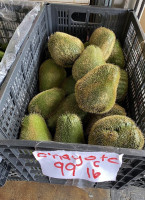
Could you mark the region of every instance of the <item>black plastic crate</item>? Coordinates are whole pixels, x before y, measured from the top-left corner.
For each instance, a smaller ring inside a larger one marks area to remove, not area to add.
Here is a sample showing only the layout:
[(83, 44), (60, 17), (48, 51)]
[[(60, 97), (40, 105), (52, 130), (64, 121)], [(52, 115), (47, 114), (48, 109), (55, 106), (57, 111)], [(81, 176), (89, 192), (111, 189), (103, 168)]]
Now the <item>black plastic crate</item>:
[[(107, 27), (113, 30), (122, 43), (126, 62), (126, 67), (129, 77), (129, 86), (128, 95), (126, 101), (126, 109), (129, 116), (133, 119), (143, 132), (145, 131), (145, 72), (144, 68), (145, 64), (145, 46), (143, 42), (144, 37), (137, 19), (132, 11), (122, 9), (102, 8), (97, 8), (90, 6), (80, 6), (52, 4), (50, 5), (45, 5), (37, 19), (35, 21), (28, 38), (24, 45), (23, 51), (18, 58), (13, 71), (7, 83), (1, 91), (0, 114), (0, 151), (3, 156), (13, 167), (19, 178), (23, 180), (44, 182), (65, 184), (66, 180), (55, 179), (42, 175), (39, 163), (35, 159), (32, 154), (32, 151), (36, 150), (58, 150), (62, 149), (67, 150), (116, 152), (114, 153), (124, 154), (122, 166), (119, 171), (116, 182), (107, 182), (92, 184), (88, 185), (94, 187), (111, 188), (122, 189), (128, 185), (136, 185), (140, 186), (144, 182), (145, 176), (145, 150), (138, 150), (89, 145), (85, 144), (67, 144), (52, 142), (46, 142), (24, 141), (18, 140), (21, 122), (22, 118), (27, 111), (27, 107), (30, 100), (37, 92), (38, 74), (38, 70), (44, 56), (44, 47), (47, 43), (50, 34), (56, 31), (62, 31), (77, 36), (84, 42), (90, 36), (94, 29), (103, 26)], [(80, 21), (74, 21), (74, 13), (78, 15), (83, 15)], [(98, 19), (93, 22), (89, 19), (92, 15)], [(10, 180), (13, 176), (13, 173), (10, 174)]]
[(111, 7), (113, 2), (113, 0), (90, 0), (90, 5), (101, 6)]
[[(5, 74), (5, 77), (2, 76), (0, 82), (0, 88), (1, 90), (1, 86), (4, 82), (7, 76), (10, 76), (11, 73), (9, 72), (13, 65), (13, 63), (17, 60), (15, 59), (12, 63), (10, 60), (10, 63), (6, 65), (5, 63), (12, 50), (12, 46), (16, 45), (14, 38), (12, 38), (17, 28), (21, 23), (26, 15), (33, 9), (34, 5), (35, 4), (27, 2), (29, 3), (24, 2), (20, 3), (16, 2), (9, 2), (3, 3), (5, 2), (0, 2), (0, 50), (4, 51), (4, 50), (6, 51), (8, 45), (11, 39), (11, 50), (9, 46), (9, 48), (5, 56), (7, 56), (4, 61), (3, 59), (1, 66), (4, 64), (4, 68), (0, 69), (2, 70), (8, 72), (3, 74), (3, 75)], [(12, 54), (14, 54), (13, 57), (17, 56), (20, 52), (23, 44), (22, 42), (21, 45), (18, 50), (13, 50)], [(20, 41), (19, 44), (20, 46)]]
[(3, 186), (8, 178), (8, 175), (11, 168), (9, 164), (6, 162), (4, 161), (6, 160), (2, 160), (0, 163), (0, 187)]
[(27, 6), (15, 4), (10, 2), (9, 5), (7, 2), (6, 4), (1, 2), (0, 5), (0, 43), (8, 43), (13, 35), (16, 29), (22, 21), (26, 15), (32, 8), (32, 6)]
[[(3, 44), (8, 44), (12, 37), (16, 29), (20, 24), (26, 15), (32, 8), (32, 6), (16, 5), (13, 3), (9, 2), (9, 5), (8, 3), (0, 2), (0, 45), (1, 43), (0, 47)], [(4, 185), (5, 182), (7, 178), (10, 169), (10, 165), (9, 167), (8, 164), (3, 161), (0, 164), (0, 186)], [(1, 99), (1, 95), (0, 97)], [(0, 128), (1, 130), (1, 126)]]

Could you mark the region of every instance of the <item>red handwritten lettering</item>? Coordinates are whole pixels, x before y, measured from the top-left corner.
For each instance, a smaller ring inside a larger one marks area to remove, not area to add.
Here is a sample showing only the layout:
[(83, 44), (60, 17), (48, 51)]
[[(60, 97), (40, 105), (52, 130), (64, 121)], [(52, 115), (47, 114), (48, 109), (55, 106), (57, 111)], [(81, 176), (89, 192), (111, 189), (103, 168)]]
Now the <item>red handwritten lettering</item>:
[(88, 160), (95, 160), (97, 158), (94, 156), (89, 156), (83, 159), (90, 161)]
[(89, 168), (87, 168), (87, 174), (90, 179), (90, 177)]
[(61, 170), (62, 176), (64, 176), (63, 168), (64, 164), (61, 162), (55, 162), (54, 165), (56, 168), (60, 168)]
[(76, 166), (81, 166), (83, 164), (82, 157), (80, 156), (77, 158), (76, 159), (73, 155), (72, 158), (74, 158), (76, 160), (80, 159), (78, 160), (80, 160), (80, 164), (76, 164)]
[(103, 162), (104, 160), (104, 158), (109, 158), (104, 155), (103, 154), (101, 158)]
[(70, 158), (68, 154), (65, 154), (61, 157), (68, 160), (70, 160)]
[(46, 154), (50, 155), (52, 154), (48, 153)]
[[(67, 165), (66, 163), (65, 169), (69, 171), (73, 171), (73, 176), (75, 176), (75, 174), (76, 166), (72, 163), (68, 163)], [(70, 168), (68, 167), (72, 166), (72, 168)]]
[(100, 172), (96, 172), (96, 174), (93, 168), (92, 170), (93, 178), (95, 179), (99, 177), (101, 174)]
[(62, 156), (60, 156), (56, 154), (52, 155), (55, 160), (56, 155), (57, 156), (62, 160)]
[(45, 153), (38, 153), (37, 156), (40, 157), (47, 157), (47, 154)]
[(100, 166), (95, 164), (99, 162), (100, 164), (100, 161), (99, 161), (94, 161), (93, 163), (95, 167), (99, 167)]
[(110, 158), (109, 157), (108, 162), (115, 164), (120, 164), (111, 160), (119, 160), (116, 158)]

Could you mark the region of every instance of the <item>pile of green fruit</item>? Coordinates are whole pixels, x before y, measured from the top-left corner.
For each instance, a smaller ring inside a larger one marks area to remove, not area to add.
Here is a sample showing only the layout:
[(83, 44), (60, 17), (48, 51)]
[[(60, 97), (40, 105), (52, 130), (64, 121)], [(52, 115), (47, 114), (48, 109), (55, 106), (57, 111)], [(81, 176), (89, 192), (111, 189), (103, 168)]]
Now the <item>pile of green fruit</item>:
[[(99, 27), (92, 34), (89, 41), (84, 44), (78, 38), (62, 32), (57, 32), (51, 35), (48, 42), (48, 48), (51, 58), (42, 63), (39, 70), (39, 89), (40, 93), (33, 97), (28, 106), (29, 115), (23, 118), (20, 136), (20, 139), (30, 140), (47, 141), (53, 140), (58, 142), (75, 143), (86, 143), (95, 145), (99, 145), (119, 147), (129, 148), (142, 149), (144, 145), (144, 139), (143, 134), (134, 121), (127, 117), (125, 109), (117, 104), (123, 102), (127, 93), (128, 87), (128, 77), (127, 73), (124, 69), (125, 65), (125, 61), (122, 49), (120, 43), (116, 38), (114, 32), (104, 27)], [(84, 136), (88, 137), (87, 142)], [(67, 75), (71, 70), (71, 74)]]

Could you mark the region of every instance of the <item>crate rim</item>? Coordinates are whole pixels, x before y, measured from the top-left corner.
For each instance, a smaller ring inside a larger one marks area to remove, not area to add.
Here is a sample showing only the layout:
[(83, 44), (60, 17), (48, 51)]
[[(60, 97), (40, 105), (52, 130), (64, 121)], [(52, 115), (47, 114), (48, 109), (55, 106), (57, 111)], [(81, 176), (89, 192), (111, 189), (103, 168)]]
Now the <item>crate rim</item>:
[(4, 148), (9, 147), (15, 149), (30, 149), (46, 151), (62, 150), (69, 151), (81, 151), (88, 152), (86, 151), (93, 152), (106, 152), (122, 154), (130, 156), (134, 156), (145, 157), (145, 150), (131, 149), (127, 148), (123, 148), (107, 146), (93, 145), (88, 144), (70, 143), (64, 143), (52, 141), (33, 141), (27, 140), (13, 139), (10, 139), (6, 140), (0, 140), (0, 148)]
[[(97, 10), (101, 11), (105, 11), (106, 10), (111, 11), (115, 12), (113, 11), (120, 12), (118, 11), (122, 12), (126, 11), (132, 13), (133, 13), (133, 14), (137, 21), (140, 29), (141, 30), (141, 34), (144, 40), (145, 40), (145, 35), (141, 25), (140, 24), (139, 19), (138, 19), (136, 14), (135, 11), (136, 10), (124, 8), (105, 7), (101, 6), (85, 5), (81, 5), (77, 4), (79, 5), (69, 4), (68, 6), (68, 4), (52, 3), (44, 3), (44, 6), (50, 6), (48, 5), (52, 6), (50, 5), (54, 6), (52, 7), (59, 6), (69, 7), (68, 8), (71, 6), (80, 8), (79, 7), (89, 8), (87, 9), (91, 8), (91, 12), (93, 8), (93, 10), (99, 9)], [(81, 12), (83, 11), (79, 10), (81, 14)]]

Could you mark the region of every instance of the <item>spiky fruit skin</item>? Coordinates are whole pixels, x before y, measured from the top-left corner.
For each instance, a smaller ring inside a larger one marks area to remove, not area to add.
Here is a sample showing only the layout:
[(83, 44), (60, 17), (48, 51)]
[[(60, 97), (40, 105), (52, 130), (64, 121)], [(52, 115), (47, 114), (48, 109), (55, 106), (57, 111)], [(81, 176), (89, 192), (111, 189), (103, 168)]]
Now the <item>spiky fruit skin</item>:
[(67, 77), (64, 81), (61, 86), (61, 88), (65, 91), (66, 95), (70, 95), (70, 94), (74, 93), (75, 83), (77, 82), (72, 78), (74, 77), (71, 76)]
[(98, 114), (92, 114), (88, 113), (88, 115), (86, 117), (86, 123), (88, 124), (86, 130), (86, 134), (89, 135), (91, 129), (94, 124), (99, 120), (107, 116), (116, 115), (122, 115), (126, 116), (126, 112), (124, 108), (117, 104), (115, 104), (112, 109), (108, 112), (104, 114), (100, 115), (102, 114), (98, 115), (100, 114), (96, 115)]
[(101, 28), (97, 28), (92, 34), (90, 38), (89, 43), (97, 46), (102, 50), (105, 61), (108, 59), (112, 52), (113, 48), (115, 44), (116, 37), (114, 33), (114, 32), (109, 29), (104, 27), (99, 27)]
[(89, 42), (90, 41), (88, 41), (84, 43), (84, 48), (88, 47), (90, 45)]
[(8, 43), (0, 43), (0, 51), (1, 49), (4, 53), (5, 52), (8, 45)]
[(77, 103), (76, 100), (74, 92), (73, 94), (72, 94), (68, 96), (63, 100), (59, 106), (54, 112), (48, 119), (48, 125), (51, 129), (55, 128), (58, 117), (63, 114), (69, 113), (78, 115), (81, 119), (85, 116), (86, 113), (79, 108)]
[(56, 131), (54, 139), (54, 141), (68, 143), (84, 143), (84, 139), (83, 130), (82, 124), (80, 119), (77, 115), (68, 113), (60, 116), (57, 121)]
[(80, 79), (85, 75), (91, 70), (98, 66), (105, 64), (105, 61), (103, 57), (103, 54), (100, 48), (96, 46), (92, 45), (89, 45), (82, 53), (80, 56), (75, 62), (72, 69), (72, 73), (73, 77), (76, 81)]
[(38, 113), (42, 115), (45, 119), (48, 118), (49, 114), (55, 110), (60, 103), (64, 98), (65, 97), (65, 93), (62, 89), (58, 88), (53, 88), (48, 90), (47, 90), (40, 93), (33, 97), (28, 106), (28, 112), (31, 113)]
[(1, 61), (4, 55), (4, 52), (2, 51), (0, 51), (0, 61)]
[(49, 59), (45, 61), (41, 64), (39, 71), (39, 89), (40, 91), (44, 91), (50, 89), (54, 87), (59, 87), (62, 82), (63, 82), (66, 77), (66, 73), (65, 69), (57, 65), (52, 59)]
[(125, 60), (122, 48), (121, 49), (121, 45), (120, 42), (116, 39), (114, 47), (110, 56), (108, 60), (107, 59), (107, 63), (111, 63), (116, 65), (123, 69), (125, 65)]
[(144, 137), (142, 133), (138, 127), (136, 125), (134, 121), (129, 118), (125, 116), (118, 115), (114, 115), (112, 116), (108, 116), (102, 119), (101, 119), (94, 124), (90, 132), (89, 139), (89, 144), (118, 147), (125, 148), (142, 149), (144, 145)]
[(20, 139), (27, 140), (46, 141), (50, 141), (51, 139), (51, 135), (48, 129), (44, 119), (43, 119), (41, 115), (37, 114), (30, 114), (29, 116), (25, 116), (22, 121), (22, 125), (20, 135)]
[(49, 39), (48, 44), (48, 48), (51, 55), (51, 56), (57, 64), (64, 67), (68, 67), (72, 65), (76, 59), (77, 59), (84, 49), (84, 46), (80, 39), (78, 39), (78, 38), (62, 32), (57, 32), (53, 34), (52, 34)]
[(99, 66), (88, 72), (84, 77), (77, 81), (76, 85), (75, 86), (75, 90), (76, 100), (79, 106), (83, 111), (91, 113), (102, 114), (108, 112), (114, 106), (116, 99), (117, 93), (117, 89), (120, 77), (120, 68), (114, 65), (110, 64), (104, 64), (106, 65)]
[(128, 88), (128, 75), (126, 71), (122, 69), (120, 69), (120, 78), (117, 90), (117, 102), (120, 102), (124, 100), (127, 94)]

